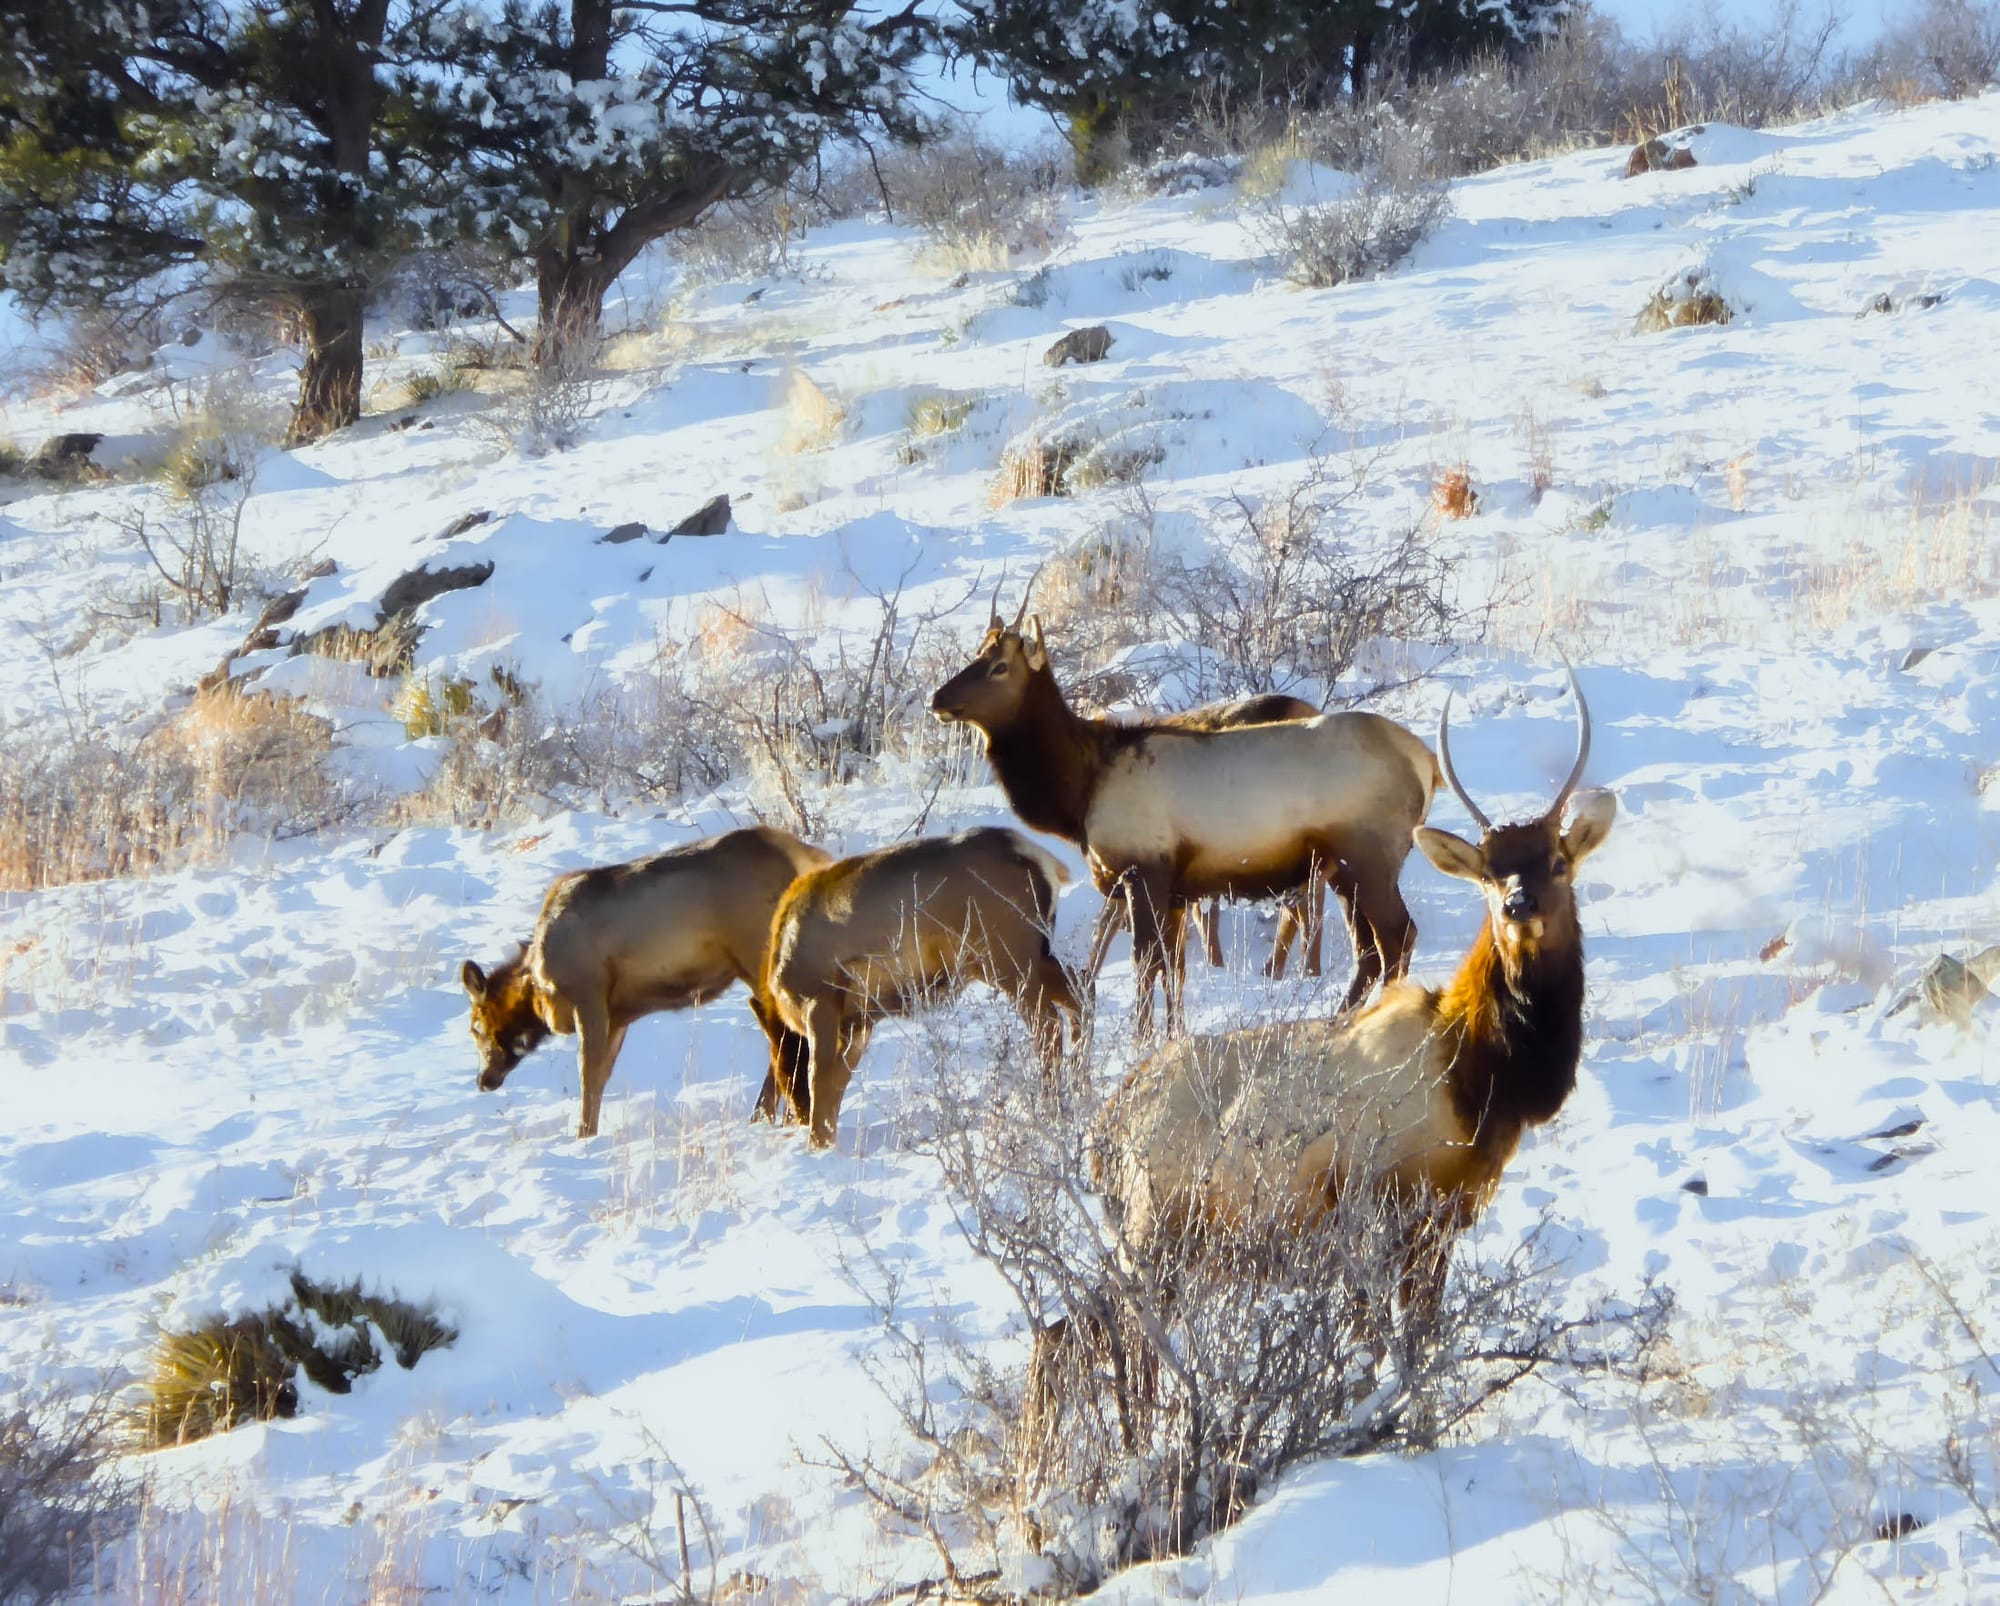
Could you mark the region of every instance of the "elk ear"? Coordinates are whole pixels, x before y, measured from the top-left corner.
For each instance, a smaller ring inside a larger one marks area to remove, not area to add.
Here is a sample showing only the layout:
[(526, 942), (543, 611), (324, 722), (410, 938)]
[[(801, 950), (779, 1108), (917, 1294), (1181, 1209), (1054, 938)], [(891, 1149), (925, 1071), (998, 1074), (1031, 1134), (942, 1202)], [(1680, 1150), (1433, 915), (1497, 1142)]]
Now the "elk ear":
[(476, 962), (467, 959), (461, 967), (461, 980), (465, 989), (474, 1000), (484, 999), (488, 989), (488, 978)]
[(1039, 672), (1047, 667), (1047, 657), (1039, 615), (1032, 619), (1032, 639), (1025, 644), (1025, 658), (1031, 670)]
[(1577, 794), (1570, 802), (1568, 826), (1562, 837), (1563, 850), (1572, 864), (1578, 863), (1601, 846), (1608, 835), (1616, 812), (1615, 796), (1608, 790), (1594, 789)]
[(1480, 848), (1449, 832), (1420, 825), (1412, 832), (1415, 844), (1435, 867), (1446, 875), (1476, 881), (1484, 880), (1487, 873), (1485, 857)]

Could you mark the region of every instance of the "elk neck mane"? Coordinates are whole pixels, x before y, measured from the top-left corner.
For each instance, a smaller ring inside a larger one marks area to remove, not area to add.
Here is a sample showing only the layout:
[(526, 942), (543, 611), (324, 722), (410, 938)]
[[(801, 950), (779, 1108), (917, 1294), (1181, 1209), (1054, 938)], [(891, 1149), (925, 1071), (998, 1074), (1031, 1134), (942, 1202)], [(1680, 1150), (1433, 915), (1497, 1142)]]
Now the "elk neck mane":
[(1012, 808), (1028, 826), (1084, 845), (1087, 814), (1097, 775), (1113, 753), (1144, 732), (1144, 727), (1124, 727), (1078, 715), (1069, 707), (1050, 669), (1032, 670), (1018, 715), (1003, 728), (986, 732), (989, 759)]
[(1583, 1039), (1584, 958), (1580, 939), (1528, 956), (1512, 975), (1488, 917), (1460, 969), (1438, 998), (1438, 1033), (1455, 1046), (1448, 1077), (1455, 1109), (1475, 1144), (1513, 1146), (1522, 1128), (1552, 1119), (1575, 1086)]

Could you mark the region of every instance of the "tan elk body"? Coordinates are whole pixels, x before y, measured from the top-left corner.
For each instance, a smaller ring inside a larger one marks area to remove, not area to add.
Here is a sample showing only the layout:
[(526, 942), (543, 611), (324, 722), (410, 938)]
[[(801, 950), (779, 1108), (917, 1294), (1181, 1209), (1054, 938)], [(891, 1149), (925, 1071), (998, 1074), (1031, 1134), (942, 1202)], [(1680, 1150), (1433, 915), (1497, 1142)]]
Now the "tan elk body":
[(1400, 981), (1352, 1016), (1263, 1026), (1173, 1043), (1134, 1070), (1106, 1110), (1099, 1133), (1098, 1179), (1127, 1243), (1140, 1245), (1198, 1224), (1276, 1210), (1304, 1222), (1332, 1207), (1355, 1176), (1434, 1213), (1437, 1230), (1427, 1249), (1433, 1275), (1442, 1275), (1442, 1248), (1489, 1200), (1525, 1129), (1553, 1118), (1574, 1087), (1582, 1043), (1583, 953), (1573, 885), (1574, 869), (1609, 833), (1616, 805), (1607, 792), (1573, 794), (1588, 755), (1590, 723), (1578, 689), (1579, 749), (1572, 773), (1549, 812), (1527, 823), (1493, 827), (1465, 795), (1449, 765), (1448, 710), (1439, 732), (1444, 774), (1483, 831), (1477, 846), (1440, 829), (1421, 828), (1416, 841), (1437, 869), (1480, 885), (1487, 903), (1486, 921), (1454, 978), (1440, 989)]
[(754, 988), (761, 974), (772, 917), (785, 890), (797, 876), (828, 862), (830, 855), (780, 830), (753, 826), (634, 861), (567, 874), (550, 886), (532, 936), (521, 952), (487, 972), (468, 959), (460, 974), (471, 1001), (471, 1028), (480, 1056), (479, 1088), (494, 1091), (525, 1056), (553, 1033), (578, 1036), (582, 1094), (579, 1137), (596, 1135), (604, 1089), (631, 1022), (653, 1012), (688, 1007), (714, 998), (739, 980)]
[(1169, 1027), (1180, 1017), (1174, 958), (1186, 903), (1214, 896), (1259, 898), (1308, 887), (1323, 875), (1347, 910), (1358, 962), (1345, 1002), (1353, 1005), (1381, 978), (1403, 975), (1416, 934), (1397, 882), (1414, 829), (1426, 816), (1440, 773), (1423, 740), (1384, 717), (1355, 711), (1223, 730), (1192, 730), (1158, 721), (1126, 725), (1077, 715), (1066, 703), (1049, 666), (1038, 625), (1031, 640), (995, 615), (976, 657), (932, 697), (937, 718), (974, 724), (986, 736), (989, 759), (1011, 804), (1024, 823), (1081, 845), (1101, 893), (1123, 892), (1133, 933), (1140, 1027), (1149, 1025), (1154, 983), (1165, 989)]
[(1047, 1064), (1061, 1051), (1063, 1016), (1080, 1023), (1080, 1005), (1067, 973), (1048, 945), (1056, 895), (1068, 875), (1057, 860), (1015, 831), (987, 827), (893, 846), (834, 862), (804, 875), (787, 891), (773, 922), (760, 996), (768, 1030), (784, 1029), (805, 1040), (807, 1087), (801, 1090), (782, 1041), (773, 1035), (773, 1084), (785, 1094), (797, 1119), (809, 1120), (813, 1147), (831, 1146), (847, 1085), (877, 1020), (947, 999), (968, 982), (979, 980), (1009, 994), (1030, 1026)]

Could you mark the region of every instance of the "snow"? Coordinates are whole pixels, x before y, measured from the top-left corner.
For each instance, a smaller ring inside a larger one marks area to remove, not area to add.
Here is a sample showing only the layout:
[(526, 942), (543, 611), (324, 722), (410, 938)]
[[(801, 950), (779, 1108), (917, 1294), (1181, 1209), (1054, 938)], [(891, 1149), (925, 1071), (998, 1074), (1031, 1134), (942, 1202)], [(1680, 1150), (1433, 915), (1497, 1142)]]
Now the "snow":
[[(1576, 1374), (1524, 1386), (1436, 1453), (1305, 1467), (1193, 1556), (1114, 1581), (1116, 1600), (1755, 1598), (1993, 1598), (2000, 1545), (1942, 1473), (1946, 1437), (1967, 1413), (1989, 1514), (1994, 1500), (1991, 1333), (2000, 1285), (2000, 1094), (1989, 1005), (1965, 1031), (1895, 1004), (1930, 957), (1998, 941), (2000, 513), (2000, 98), (1979, 100), (1692, 136), (1697, 168), (1622, 179), (1624, 151), (1589, 151), (1458, 182), (1448, 224), (1388, 278), (1306, 293), (1262, 262), (1231, 191), (1069, 202), (1070, 235), (1043, 272), (930, 273), (906, 231), (850, 221), (812, 235), (800, 279), (689, 289), (652, 259), (629, 275), (613, 320), (627, 335), (579, 446), (532, 461), (499, 451), (468, 395), (412, 410), (387, 392), (431, 350), (407, 331), (369, 373), (385, 399), (339, 437), (260, 461), (243, 533), (259, 565), (333, 559), (285, 630), (372, 624), (383, 588), (408, 568), (493, 563), (491, 580), (423, 603), (417, 677), (521, 675), (558, 711), (643, 679), (658, 650), (722, 606), (836, 645), (869, 631), (884, 589), (976, 640), (996, 579), (1011, 602), (1041, 559), (1123, 518), (1120, 488), (990, 507), (991, 476), (1009, 440), (1066, 426), (1143, 437), (1159, 540), (1200, 544), (1230, 497), (1283, 491), (1317, 454), (1369, 464), (1349, 516), (1365, 534), (1424, 516), (1436, 472), (1463, 463), (1482, 497), (1478, 516), (1437, 528), (1470, 598), (1500, 596), (1490, 640), (1449, 666), (1458, 770), (1496, 819), (1538, 811), (1572, 751), (1561, 649), (1576, 663), (1596, 722), (1589, 780), (1619, 795), (1618, 823), (1580, 880), (1591, 979), (1582, 1083), (1557, 1122), (1528, 1141), (1473, 1239), (1482, 1256), (1545, 1232), (1565, 1307), (1671, 1286), (1677, 1365), (1647, 1382)], [(1000, 1289), (965, 1247), (916, 1129), (924, 1034), (885, 1026), (855, 1080), (834, 1154), (746, 1120), (765, 1057), (742, 993), (632, 1029), (595, 1140), (578, 1142), (572, 1049), (552, 1042), (492, 1095), (476, 1095), (458, 964), (508, 952), (555, 874), (689, 840), (751, 817), (753, 789), (737, 782), (667, 812), (567, 813), (497, 832), (389, 825), (258, 844), (150, 876), (0, 895), (0, 1376), (11, 1382), (141, 1368), (156, 1329), (282, 1299), (292, 1267), (437, 1303), (460, 1340), (336, 1399), (304, 1386), (300, 1415), (158, 1454), (152, 1553), (218, 1557), (283, 1599), (386, 1598), (384, 1579), (451, 1599), (658, 1598), (674, 1571), (670, 1455), (714, 1521), (722, 1573), (773, 1579), (772, 1599), (854, 1600), (937, 1567), (822, 1465), (827, 1447), (893, 1447), (896, 1423), (863, 1372), (884, 1343), (846, 1267), (869, 1251), (897, 1266), (925, 1321), (949, 1319), (1003, 1364), (1025, 1355)], [(120, 477), (70, 490), (0, 483), (0, 731), (53, 744), (73, 722), (152, 719), (242, 642), (256, 608), (198, 627), (103, 620), (146, 572), (124, 522), (162, 493)], [(165, 351), (149, 385), (7, 402), (0, 431), (30, 449), (50, 432), (96, 429), (144, 457), (226, 353), (214, 336)], [(338, 713), (357, 765), (402, 788), (437, 762), (389, 713), (394, 687), (275, 649), (238, 658), (233, 673)], [(832, 849), (887, 842), (927, 807), (924, 766), (890, 759), (822, 800)], [(1230, 913), (1231, 971), (1193, 975), (1195, 1022), (1221, 1027), (1293, 998), (1255, 977), (1269, 912)], [(1413, 857), (1403, 880), (1420, 928), (1417, 973), (1443, 975), (1474, 935), (1478, 902)], [(1728, 326), (1631, 332), (1647, 294), (1697, 265), (1740, 313)], [(847, 409), (824, 447), (779, 450), (795, 370)], [(928, 812), (931, 831), (1008, 815), (976, 758)], [(726, 537), (600, 543), (621, 522), (662, 530), (720, 491), (736, 509)], [(902, 453), (908, 403), (939, 391), (978, 400), (961, 429)], [(1064, 330), (1103, 322), (1115, 337), (1105, 363), (1048, 371), (1040, 355)], [(1098, 901), (1083, 877), (1062, 895), (1057, 943), (1079, 957)], [(1428, 735), (1446, 692), (1432, 679), (1382, 705)], [(1131, 999), (1122, 944), (1099, 991), (1112, 1039)], [(281, 396), (285, 365), (264, 362), (246, 382)], [(1903, 1512), (1924, 1526), (1892, 1543), (1871, 1532)]]

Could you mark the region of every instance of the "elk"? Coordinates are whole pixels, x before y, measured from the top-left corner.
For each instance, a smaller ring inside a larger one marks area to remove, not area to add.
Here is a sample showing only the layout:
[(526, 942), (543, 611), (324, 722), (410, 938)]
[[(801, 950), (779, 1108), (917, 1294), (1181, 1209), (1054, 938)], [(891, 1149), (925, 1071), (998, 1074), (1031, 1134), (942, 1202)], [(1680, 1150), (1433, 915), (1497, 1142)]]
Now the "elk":
[[(1031, 1029), (1049, 1075), (1062, 1049), (1064, 1015), (1075, 1038), (1082, 1008), (1067, 972), (1050, 950), (1049, 935), (1057, 892), (1069, 874), (1053, 857), (1014, 830), (987, 827), (896, 845), (825, 865), (804, 874), (787, 890), (774, 918), (759, 993), (765, 1024), (773, 1039), (772, 1080), (788, 1098), (794, 1118), (809, 1122), (812, 1148), (831, 1147), (846, 1087), (877, 1021), (947, 998), (976, 978), (1010, 995)], [(792, 1033), (805, 1044), (806, 1088), (799, 1087), (800, 1059), (780, 1033)]]
[[(1011, 805), (1026, 824), (1081, 845), (1101, 893), (1123, 892), (1134, 937), (1138, 1028), (1149, 1031), (1154, 982), (1164, 990), (1169, 1030), (1179, 1024), (1180, 993), (1174, 959), (1186, 902), (1219, 895), (1258, 899), (1328, 880), (1346, 909), (1357, 964), (1344, 1007), (1355, 1005), (1380, 979), (1404, 974), (1416, 933), (1397, 883), (1414, 828), (1425, 818), (1440, 775), (1423, 741), (1386, 717), (1355, 711), (1225, 730), (1192, 730), (1158, 721), (1125, 725), (1078, 715), (1066, 703), (1049, 665), (1038, 618), (1031, 639), (1001, 620), (996, 607), (976, 657), (935, 692), (931, 710), (941, 721), (971, 723), (985, 735), (989, 759)], [(1111, 915), (1108, 908), (1095, 947), (1101, 959)]]
[[(1323, 711), (1306, 700), (1285, 694), (1265, 693), (1207, 704), (1158, 717), (1160, 725), (1189, 730), (1222, 730), (1316, 718)], [(1274, 979), (1283, 977), (1293, 943), (1303, 932), (1306, 973), (1317, 978), (1321, 973), (1325, 879), (1317, 877), (1308, 887), (1282, 895), (1272, 952), (1264, 967), (1264, 974)], [(1205, 905), (1190, 905), (1186, 916), (1203, 937), (1207, 960), (1213, 969), (1225, 965), (1220, 936), (1221, 899), (1212, 899)], [(1114, 901), (1099, 942), (1106, 943), (1128, 923), (1122, 918), (1122, 905)], [(1102, 963), (1100, 954), (1094, 956), (1088, 973), (1094, 975)]]
[(1441, 829), (1418, 827), (1415, 843), (1440, 872), (1478, 884), (1486, 901), (1485, 922), (1453, 978), (1440, 990), (1401, 981), (1349, 1016), (1261, 1026), (1174, 1042), (1135, 1069), (1100, 1118), (1096, 1179), (1129, 1247), (1274, 1205), (1303, 1226), (1337, 1205), (1351, 1177), (1365, 1176), (1390, 1199), (1419, 1206), (1422, 1241), (1406, 1244), (1404, 1300), (1437, 1296), (1450, 1241), (1488, 1202), (1525, 1129), (1553, 1119), (1575, 1085), (1582, 1041), (1584, 958), (1574, 887), (1575, 868), (1609, 835), (1616, 802), (1608, 791), (1575, 792), (1591, 747), (1588, 709), (1571, 671), (1579, 734), (1574, 766), (1547, 813), (1524, 823), (1494, 826), (1459, 784), (1449, 754), (1449, 697), (1439, 725), (1439, 755), (1444, 777), (1482, 833), (1477, 845)]
[[(471, 1001), (471, 1031), (480, 1056), (479, 1089), (496, 1091), (525, 1056), (554, 1033), (578, 1036), (582, 1098), (579, 1138), (596, 1135), (603, 1092), (631, 1022), (649, 1013), (692, 1006), (714, 998), (739, 979), (756, 990), (774, 910), (795, 877), (829, 862), (830, 855), (780, 830), (755, 826), (640, 859), (563, 875), (550, 886), (530, 941), (490, 972), (467, 959), (460, 978)], [(775, 1043), (781, 1040), (754, 996), (752, 1006)]]

